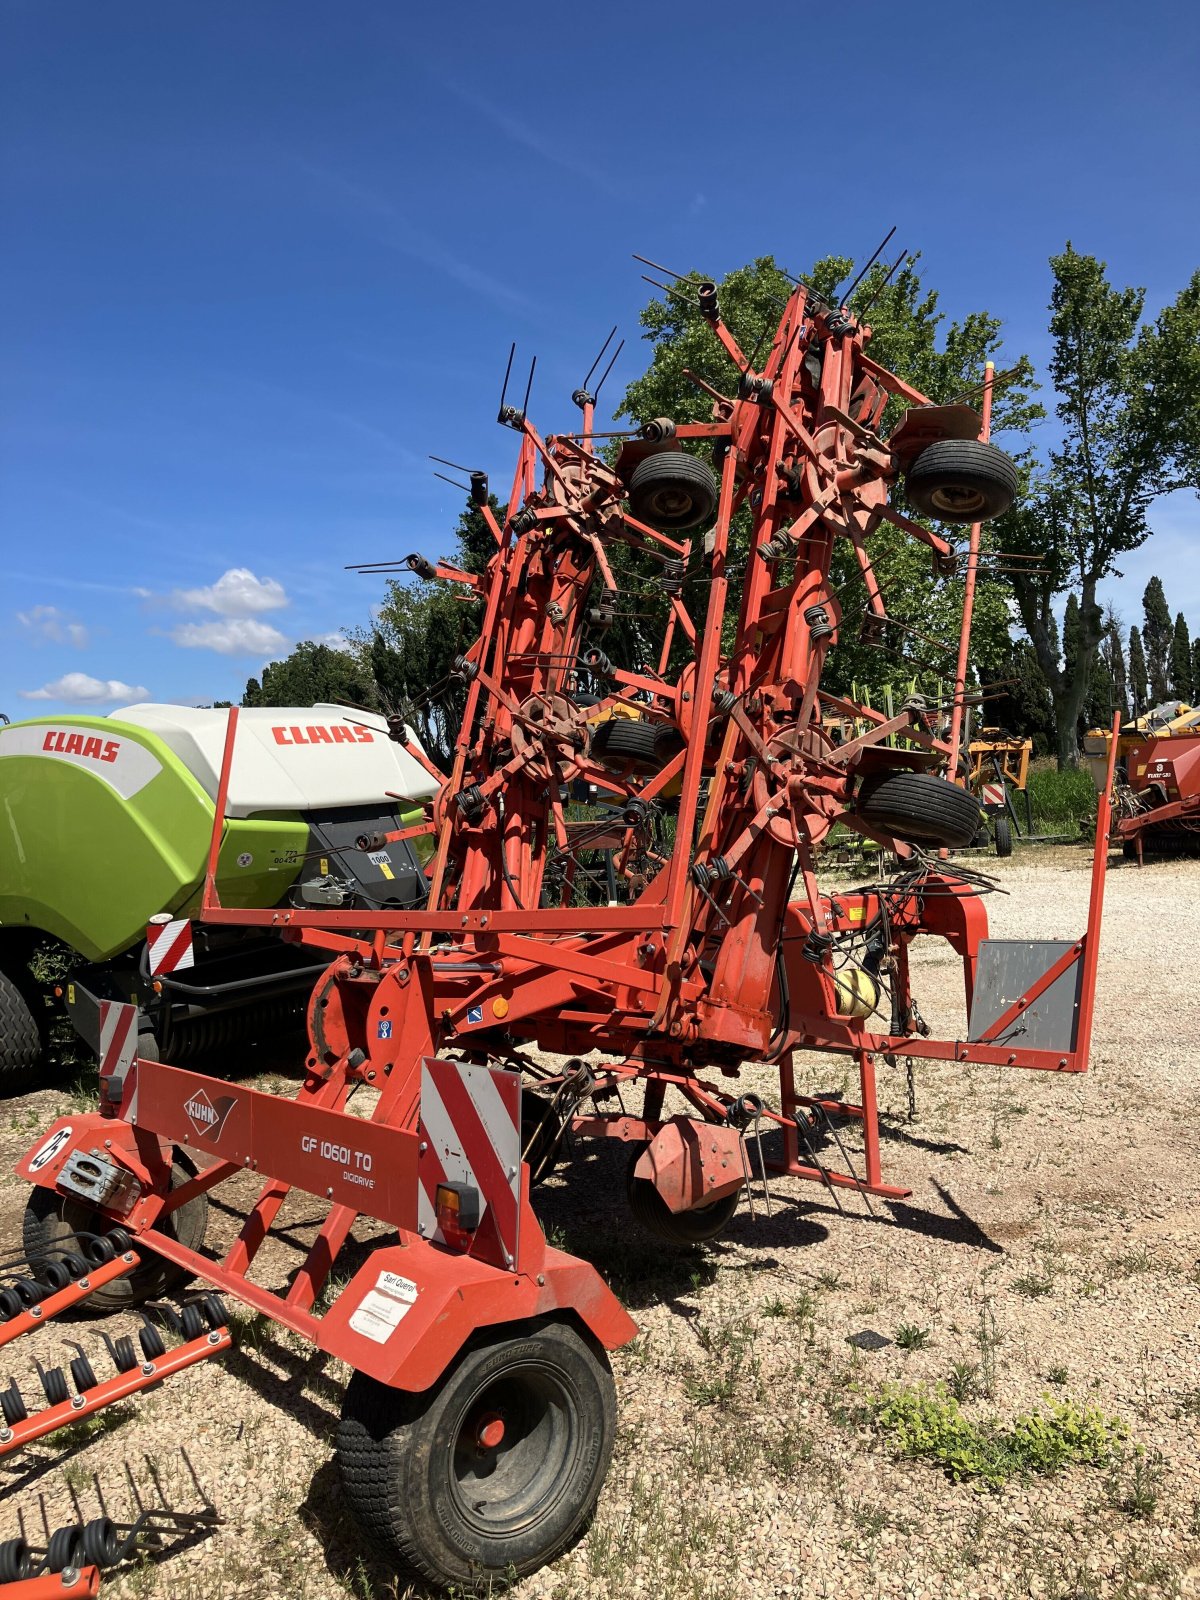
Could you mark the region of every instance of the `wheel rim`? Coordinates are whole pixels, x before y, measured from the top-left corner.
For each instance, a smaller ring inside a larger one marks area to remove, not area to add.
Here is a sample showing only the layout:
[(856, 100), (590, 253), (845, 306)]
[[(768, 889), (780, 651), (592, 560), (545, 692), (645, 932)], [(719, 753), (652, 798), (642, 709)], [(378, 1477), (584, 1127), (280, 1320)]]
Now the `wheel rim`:
[(650, 499), (650, 508), (659, 517), (672, 520), (690, 515), (693, 511), (694, 503), (691, 493), (685, 489), (665, 486), (653, 492)]
[(578, 1409), (574, 1395), (559, 1373), (530, 1362), (510, 1369), (478, 1390), (460, 1410), (450, 1464), (450, 1485), (453, 1499), (464, 1520), (478, 1533), (491, 1538), (518, 1533), (547, 1516), (562, 1494), (579, 1441)]
[(982, 511), (987, 503), (986, 498), (979, 490), (963, 485), (951, 485), (932, 490), (931, 501), (936, 510), (947, 513), (976, 513)]

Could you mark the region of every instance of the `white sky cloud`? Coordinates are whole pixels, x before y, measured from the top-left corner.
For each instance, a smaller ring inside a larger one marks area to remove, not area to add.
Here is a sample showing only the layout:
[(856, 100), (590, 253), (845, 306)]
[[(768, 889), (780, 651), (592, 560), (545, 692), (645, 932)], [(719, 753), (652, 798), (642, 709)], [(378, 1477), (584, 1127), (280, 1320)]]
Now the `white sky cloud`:
[(67, 643), (79, 649), (86, 648), (89, 636), (86, 626), (72, 619), (58, 608), (50, 605), (36, 605), (26, 612), (16, 612), (18, 622), (28, 632), (51, 642), (62, 644)]
[(278, 581), (270, 577), (260, 578), (247, 568), (229, 568), (214, 584), (205, 587), (173, 591), (171, 598), (173, 604), (181, 610), (208, 610), (224, 617), (250, 617), (287, 606), (289, 602), (285, 589)]
[(102, 680), (80, 672), (72, 672), (38, 689), (18, 692), (27, 700), (54, 701), (85, 705), (94, 705), (118, 702), (133, 702), (147, 699), (149, 695), (148, 687), (131, 685), (119, 680)]
[(231, 656), (266, 656), (286, 650), (288, 641), (284, 635), (271, 625), (250, 617), (229, 617), (219, 621), (183, 623), (172, 630), (170, 636), (176, 644), (184, 648), (209, 649), (219, 654)]

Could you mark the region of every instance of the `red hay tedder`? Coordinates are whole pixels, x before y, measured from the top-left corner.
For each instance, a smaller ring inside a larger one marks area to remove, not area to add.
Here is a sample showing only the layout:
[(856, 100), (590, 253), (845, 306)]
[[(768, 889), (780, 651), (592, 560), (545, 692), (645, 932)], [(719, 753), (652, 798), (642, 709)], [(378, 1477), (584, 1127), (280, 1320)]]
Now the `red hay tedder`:
[[(1067, 942), (989, 940), (980, 881), (945, 860), (978, 832), (977, 803), (941, 774), (957, 771), (957, 742), (934, 738), (935, 714), (916, 697), (888, 719), (821, 690), (824, 663), (848, 625), (877, 631), (887, 619), (869, 548), (883, 520), (926, 545), (936, 574), (956, 573), (957, 550), (896, 503), (934, 521), (974, 526), (965, 574), (970, 598), (980, 522), (1003, 512), (1016, 492), (1016, 470), (967, 405), (936, 405), (870, 358), (870, 328), (800, 284), (789, 298), (762, 370), (752, 368), (704, 283), (699, 308), (737, 373), (705, 424), (652, 419), (606, 457), (595, 448), (592, 394), (578, 390), (579, 430), (543, 438), (520, 407), (500, 408), (521, 443), (507, 514), (493, 517), (482, 473), (472, 491), (496, 543), (485, 577), (436, 568), (483, 603), (482, 633), (456, 667), (466, 686), (466, 714), (428, 826), (434, 845), (426, 910), (226, 910), (214, 889), (225, 797), (238, 753), (236, 709), (230, 714), (202, 916), (211, 923), (262, 923), (331, 957), (311, 1004), (306, 1078), (290, 1100), (118, 1051), (106, 1065), (101, 1112), (62, 1118), (19, 1165), (33, 1185), (24, 1244), (32, 1258), (98, 1215), (126, 1231), (146, 1262), (120, 1280), (129, 1296), (161, 1292), (169, 1275), (194, 1275), (304, 1336), (353, 1367), (337, 1444), (347, 1496), (359, 1519), (398, 1563), (442, 1584), (534, 1569), (562, 1552), (590, 1518), (614, 1447), (615, 1395), (606, 1353), (632, 1339), (636, 1327), (592, 1265), (548, 1244), (529, 1195), (566, 1135), (625, 1141), (631, 1210), (667, 1244), (712, 1240), (728, 1225), (748, 1180), (747, 1130), (783, 1130), (776, 1170), (838, 1190), (904, 1197), (881, 1173), (875, 1063), (902, 1057), (1077, 1072), (1087, 1067), (1112, 780), (1101, 798), (1088, 930)], [(910, 985), (909, 947), (919, 934), (943, 937), (963, 962), (964, 1018), (950, 1038), (932, 1038)], [(622, 599), (618, 573), (634, 567), (664, 598), (658, 654), (615, 664), (597, 642)], [(255, 1280), (254, 1261), (293, 1188), (329, 1204), (323, 1226), (282, 1289)], [(865, 889), (829, 892), (818, 885), (817, 849), (838, 822), (892, 851), (896, 869)], [(798, 1093), (793, 1064), (799, 1050), (850, 1056), (862, 1085), (857, 1105)], [(206, 1193), (227, 1182), (246, 1195), (239, 1237), (220, 1253), (204, 1247)], [(360, 1214), (397, 1230), (316, 1309)], [(866, 615), (847, 619), (828, 578), (836, 540), (849, 542), (866, 583)], [(863, 1174), (821, 1159), (832, 1117), (861, 1123)], [(778, 1105), (721, 1085), (747, 1064), (778, 1066)], [(731, 523), (751, 527), (746, 570), (730, 571)], [(822, 726), (839, 713), (871, 729), (835, 746)], [(607, 851), (608, 879), (598, 892), (587, 863)], [(348, 1110), (351, 1094), (368, 1090), (369, 1116)]]

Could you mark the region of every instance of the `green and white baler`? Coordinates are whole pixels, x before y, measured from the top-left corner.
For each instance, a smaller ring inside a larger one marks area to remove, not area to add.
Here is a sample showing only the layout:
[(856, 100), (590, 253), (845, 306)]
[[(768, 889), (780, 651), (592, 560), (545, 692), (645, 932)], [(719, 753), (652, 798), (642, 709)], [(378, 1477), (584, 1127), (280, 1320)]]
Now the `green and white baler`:
[[(194, 964), (150, 980), (146, 941), (147, 922), (159, 913), (186, 920), (198, 905), (210, 839), (227, 718), (224, 710), (141, 703), (104, 716), (46, 716), (0, 727), (0, 1085), (23, 1078), (44, 1059), (53, 1013), (35, 974), (62, 974), (57, 989), (77, 1032), (95, 1050), (100, 999), (137, 1000), (142, 1051), (177, 1061), (254, 1035), (298, 1013), (325, 962), (260, 930), (194, 927)], [(337, 906), (346, 909), (415, 906), (425, 898), (426, 879), (410, 840), (361, 851), (354, 841), (417, 821), (437, 785), (407, 747), (391, 739), (385, 718), (339, 705), (242, 710), (217, 874), (220, 897), (226, 906)]]

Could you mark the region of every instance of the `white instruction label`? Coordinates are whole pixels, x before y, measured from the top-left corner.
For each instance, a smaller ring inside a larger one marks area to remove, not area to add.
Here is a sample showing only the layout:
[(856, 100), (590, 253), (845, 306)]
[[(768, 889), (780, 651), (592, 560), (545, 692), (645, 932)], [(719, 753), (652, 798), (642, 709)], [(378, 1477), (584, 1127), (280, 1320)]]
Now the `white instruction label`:
[(375, 1288), (369, 1290), (351, 1317), (349, 1323), (350, 1328), (377, 1343), (384, 1344), (416, 1301), (419, 1292), (416, 1283), (402, 1276), (386, 1271), (379, 1274)]

